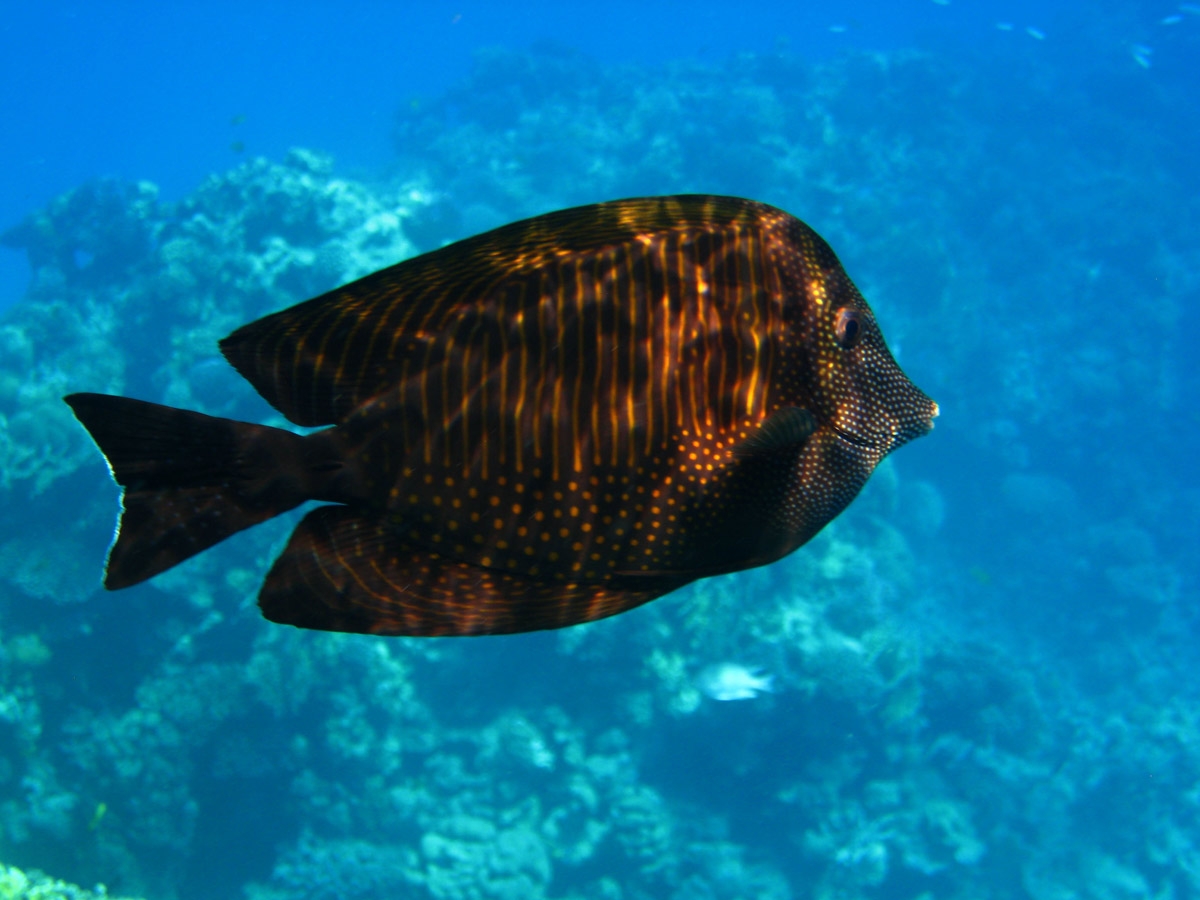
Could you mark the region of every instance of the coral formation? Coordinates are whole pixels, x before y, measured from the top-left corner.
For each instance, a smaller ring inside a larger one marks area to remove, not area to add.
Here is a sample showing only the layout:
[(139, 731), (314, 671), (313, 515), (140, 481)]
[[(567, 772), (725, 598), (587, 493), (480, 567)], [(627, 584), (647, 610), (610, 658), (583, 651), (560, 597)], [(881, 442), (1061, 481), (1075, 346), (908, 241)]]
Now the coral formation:
[(81, 888), (36, 872), (25, 872), (17, 868), (0, 863), (0, 900), (111, 900), (120, 900), (107, 892), (103, 885), (97, 885), (94, 891)]

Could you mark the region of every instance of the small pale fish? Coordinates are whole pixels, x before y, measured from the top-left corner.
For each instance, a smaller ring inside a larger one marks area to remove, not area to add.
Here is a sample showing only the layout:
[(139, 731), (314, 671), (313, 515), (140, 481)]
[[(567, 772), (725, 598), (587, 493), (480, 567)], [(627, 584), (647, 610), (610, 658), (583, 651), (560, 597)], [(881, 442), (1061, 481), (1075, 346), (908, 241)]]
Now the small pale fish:
[(1150, 68), (1151, 62), (1151, 57), (1153, 53), (1153, 48), (1140, 44), (1135, 44), (1132, 48), (1132, 54), (1135, 61), (1139, 66), (1145, 69)]
[(1184, 3), (1178, 7), (1181, 12), (1193, 15), (1200, 15), (1200, 4)]
[(1037, 40), (1044, 40), (1046, 36), (1043, 31), (1033, 26), (1027, 26), (1025, 30), (1029, 36)]
[(999, 30), (1007, 32), (1010, 32), (1014, 30), (1014, 25), (1009, 22), (997, 22), (995, 27)]
[(1160, 24), (1165, 25), (1173, 25), (1178, 24), (1183, 21), (1183, 16), (1178, 14), (1173, 14), (1167, 16), (1160, 20)]
[(709, 665), (702, 670), (696, 680), (696, 685), (701, 691), (714, 700), (727, 701), (753, 699), (760, 693), (773, 691), (773, 675), (763, 675), (761, 669), (757, 667), (752, 668), (736, 663), (725, 662)]

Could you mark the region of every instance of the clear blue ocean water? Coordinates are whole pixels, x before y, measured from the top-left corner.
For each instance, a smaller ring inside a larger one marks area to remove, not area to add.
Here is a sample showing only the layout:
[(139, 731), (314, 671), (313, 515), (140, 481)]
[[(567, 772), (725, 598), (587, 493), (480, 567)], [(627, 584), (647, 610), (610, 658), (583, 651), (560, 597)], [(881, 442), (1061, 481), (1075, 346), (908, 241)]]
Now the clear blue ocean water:
[[(32, 896), (37, 879), (63, 879), (51, 895), (174, 898), (596, 898), (1179, 898), (1200, 895), (1200, 713), (1196, 655), (1200, 527), (1200, 312), (1200, 4), (928, 1), (791, 8), (784, 4), (140, 4), (5, 3), (0, 21), (0, 738), (0, 864), (0, 897)], [(72, 390), (110, 392), (278, 426), (283, 421), (221, 360), (215, 342), (238, 326), (405, 258), (525, 216), (616, 197), (684, 192), (738, 194), (785, 208), (824, 235), (872, 306), (899, 364), (943, 409), (935, 431), (887, 459), (852, 506), (811, 543), (773, 566), (705, 580), (616, 618), (557, 632), (477, 639), (382, 638), (301, 631), (261, 620), (254, 595), (298, 514), (256, 527), (141, 586), (109, 594), (99, 583), (120, 500), (100, 456), (59, 398)], [(770, 688), (728, 701), (711, 679), (723, 670), (769, 680)]]

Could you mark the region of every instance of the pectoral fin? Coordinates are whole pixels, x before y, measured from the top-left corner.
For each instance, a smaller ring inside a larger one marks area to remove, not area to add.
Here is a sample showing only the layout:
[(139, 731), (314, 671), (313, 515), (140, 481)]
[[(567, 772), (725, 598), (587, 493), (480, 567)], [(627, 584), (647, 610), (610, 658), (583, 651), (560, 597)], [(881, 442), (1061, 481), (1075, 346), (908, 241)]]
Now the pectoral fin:
[(758, 429), (732, 448), (733, 456), (738, 459), (750, 459), (793, 451), (808, 441), (816, 429), (816, 419), (808, 410), (788, 405), (779, 409), (765, 420)]

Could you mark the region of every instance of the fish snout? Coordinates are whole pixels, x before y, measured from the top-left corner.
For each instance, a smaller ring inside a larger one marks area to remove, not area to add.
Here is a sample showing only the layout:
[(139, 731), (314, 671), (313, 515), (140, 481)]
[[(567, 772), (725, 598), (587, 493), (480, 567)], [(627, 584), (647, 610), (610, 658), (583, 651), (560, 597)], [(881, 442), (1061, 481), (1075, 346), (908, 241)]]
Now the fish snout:
[(924, 430), (921, 434), (927, 434), (933, 430), (935, 426), (934, 420), (940, 415), (940, 408), (938, 403), (931, 400), (927, 412), (924, 422)]
[(889, 453), (912, 440), (930, 433), (934, 427), (934, 421), (940, 413), (939, 405), (914, 386), (912, 390), (913, 396), (898, 407), (893, 430), (893, 437)]

